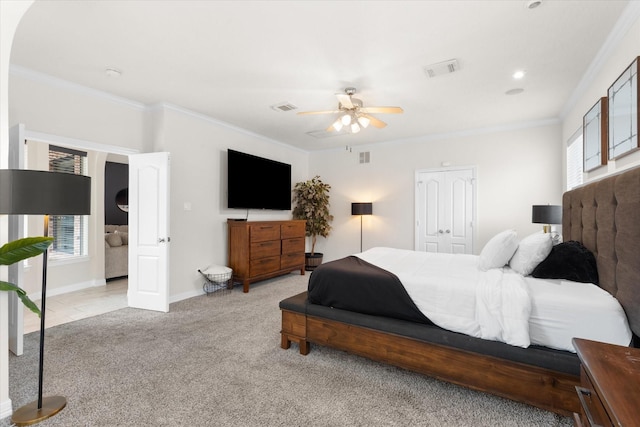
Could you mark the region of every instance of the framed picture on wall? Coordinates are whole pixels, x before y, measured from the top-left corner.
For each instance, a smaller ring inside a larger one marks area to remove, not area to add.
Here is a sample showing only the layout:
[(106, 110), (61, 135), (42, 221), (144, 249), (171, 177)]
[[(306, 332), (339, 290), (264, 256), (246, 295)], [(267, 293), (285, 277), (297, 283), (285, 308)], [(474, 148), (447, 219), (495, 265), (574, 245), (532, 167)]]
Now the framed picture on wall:
[(608, 123), (608, 97), (603, 97), (583, 116), (583, 129), (584, 161), (583, 170), (587, 172), (607, 164), (607, 145)]
[(638, 81), (638, 65), (640, 57), (637, 57), (632, 63), (608, 89), (608, 118), (609, 122), (608, 131), (608, 159), (616, 159), (640, 148), (638, 136), (638, 123), (640, 120), (640, 111), (638, 107), (639, 92)]

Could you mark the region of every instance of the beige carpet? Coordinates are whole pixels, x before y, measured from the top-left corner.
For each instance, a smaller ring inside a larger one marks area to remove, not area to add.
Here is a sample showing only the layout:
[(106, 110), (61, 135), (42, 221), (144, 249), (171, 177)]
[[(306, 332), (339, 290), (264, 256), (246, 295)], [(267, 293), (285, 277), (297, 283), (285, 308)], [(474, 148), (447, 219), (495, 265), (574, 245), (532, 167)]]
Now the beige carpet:
[[(458, 426), (572, 426), (572, 420), (522, 404), (466, 389), (338, 351), (314, 346), (308, 356), (301, 356), (295, 343), (290, 350), (280, 350), (278, 301), (306, 289), (307, 276), (291, 275), (253, 285), (247, 295), (238, 288), (225, 295), (201, 296), (173, 304), (167, 314), (127, 308), (47, 329), (44, 395), (66, 395), (69, 404), (61, 413), (37, 426)], [(25, 337), (25, 356), (10, 358), (10, 394), (15, 409), (37, 398), (38, 335), (37, 331)], [(11, 425), (7, 417), (0, 426)]]

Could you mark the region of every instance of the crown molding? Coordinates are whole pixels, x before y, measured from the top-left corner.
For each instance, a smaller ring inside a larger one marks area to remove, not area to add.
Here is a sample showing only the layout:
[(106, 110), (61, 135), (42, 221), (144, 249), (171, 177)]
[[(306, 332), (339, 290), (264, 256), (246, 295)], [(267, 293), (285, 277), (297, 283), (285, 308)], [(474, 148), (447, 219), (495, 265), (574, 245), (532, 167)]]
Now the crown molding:
[(217, 126), (254, 138), (273, 144), (304, 153), (309, 153), (310, 151), (299, 148), (270, 138), (260, 134), (255, 133), (245, 129), (211, 117), (177, 105), (165, 102), (161, 102), (148, 106), (147, 109), (151, 112), (166, 109), (210, 123)]
[[(347, 144), (347, 147), (354, 149), (364, 149), (393, 144), (394, 145), (431, 142), (487, 134), (507, 132), (547, 126), (557, 125), (561, 123), (560, 118), (549, 118), (541, 120), (518, 122), (496, 126), (470, 129), (458, 131), (424, 135), (420, 136), (392, 140), (374, 143), (353, 145), (353, 146)], [(345, 151), (344, 146), (315, 150), (316, 151)]]
[(560, 117), (563, 121), (569, 113), (576, 105), (582, 95), (593, 83), (597, 75), (601, 70), (617, 45), (618, 45), (631, 28), (640, 17), (640, 1), (631, 0), (622, 13), (611, 32), (587, 69), (576, 87), (561, 110)]
[(9, 72), (11, 77), (11, 75), (23, 78), (53, 87), (70, 91), (120, 104), (127, 107), (142, 111), (146, 110), (146, 105), (142, 103), (135, 101), (106, 92), (88, 87), (27, 68), (11, 63)]
[(149, 105), (135, 101), (106, 92), (91, 88), (43, 73), (22, 66), (11, 64), (9, 74), (44, 84), (49, 86), (71, 91), (91, 97), (105, 100), (123, 105), (123, 106), (144, 112), (152, 112), (164, 109), (169, 110), (198, 119), (235, 132), (273, 144), (279, 145), (286, 148), (305, 153), (310, 151), (295, 147), (236, 126), (228, 123), (168, 102), (162, 102)]

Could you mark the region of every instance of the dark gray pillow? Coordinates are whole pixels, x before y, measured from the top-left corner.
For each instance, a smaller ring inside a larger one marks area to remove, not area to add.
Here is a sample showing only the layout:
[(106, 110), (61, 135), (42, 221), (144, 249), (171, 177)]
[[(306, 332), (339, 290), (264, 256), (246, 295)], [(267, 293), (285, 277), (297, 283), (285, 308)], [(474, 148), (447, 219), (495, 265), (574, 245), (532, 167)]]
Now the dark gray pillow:
[(549, 256), (536, 267), (531, 274), (533, 277), (545, 279), (563, 279), (578, 282), (599, 284), (599, 280), (596, 261), (594, 255), (583, 245), (579, 242), (575, 241), (567, 241), (554, 246), (553, 247)]

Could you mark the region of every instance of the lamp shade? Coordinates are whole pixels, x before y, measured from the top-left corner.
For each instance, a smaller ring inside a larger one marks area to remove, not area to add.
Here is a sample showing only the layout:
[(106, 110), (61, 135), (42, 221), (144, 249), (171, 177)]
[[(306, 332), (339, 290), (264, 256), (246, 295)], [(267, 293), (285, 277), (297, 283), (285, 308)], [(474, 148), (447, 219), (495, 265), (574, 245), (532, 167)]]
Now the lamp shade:
[(532, 223), (549, 224), (562, 224), (562, 207), (558, 205), (532, 205)]
[(91, 177), (66, 173), (15, 169), (0, 170), (0, 214), (71, 215), (90, 215), (91, 189)]
[(364, 203), (352, 203), (351, 206), (351, 211), (352, 215), (372, 215), (372, 202), (366, 202)]

